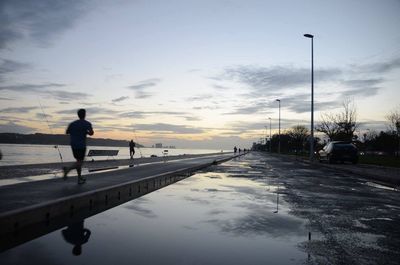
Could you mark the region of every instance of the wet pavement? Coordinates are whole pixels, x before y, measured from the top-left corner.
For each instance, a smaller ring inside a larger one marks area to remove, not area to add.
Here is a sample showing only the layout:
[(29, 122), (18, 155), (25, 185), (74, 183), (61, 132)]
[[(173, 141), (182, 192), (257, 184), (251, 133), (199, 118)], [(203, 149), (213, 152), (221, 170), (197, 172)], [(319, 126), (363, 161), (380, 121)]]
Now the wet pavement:
[(1, 264), (91, 264), (203, 264), (397, 264), (400, 259), (400, 200), (398, 191), (349, 174), (323, 169), (294, 161), (257, 153), (250, 154), (209, 168), (177, 183), (84, 220), (84, 227), (92, 232), (82, 246), (82, 254), (78, 256), (71, 255), (72, 245), (62, 236), (64, 228), (0, 254)]

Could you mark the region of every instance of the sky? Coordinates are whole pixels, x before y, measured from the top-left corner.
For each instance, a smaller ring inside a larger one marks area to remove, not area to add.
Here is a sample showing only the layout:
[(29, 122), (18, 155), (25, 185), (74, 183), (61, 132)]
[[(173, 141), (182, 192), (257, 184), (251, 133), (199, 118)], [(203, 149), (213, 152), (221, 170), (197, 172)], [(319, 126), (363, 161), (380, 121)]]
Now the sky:
[(246, 148), (269, 133), (270, 120), (273, 134), (278, 132), (278, 103), (275, 99), (281, 99), (281, 130), (286, 130), (295, 125), (310, 126), (311, 90), (311, 39), (303, 37), (305, 33), (314, 34), (314, 116), (317, 123), (323, 113), (337, 113), (346, 99), (352, 99), (357, 109), (358, 132), (368, 129), (377, 131), (386, 129), (388, 123), (384, 116), (400, 107), (400, 0), (273, 1), (187, 0), (178, 1), (158, 0), (74, 1), (52, 0), (0, 0), (0, 132), (35, 133), (63, 133), (70, 122), (77, 119), (76, 112), (79, 108), (87, 109), (87, 118), (93, 125), (96, 138), (131, 139), (148, 146), (159, 142), (183, 148), (231, 149), (235, 145)]

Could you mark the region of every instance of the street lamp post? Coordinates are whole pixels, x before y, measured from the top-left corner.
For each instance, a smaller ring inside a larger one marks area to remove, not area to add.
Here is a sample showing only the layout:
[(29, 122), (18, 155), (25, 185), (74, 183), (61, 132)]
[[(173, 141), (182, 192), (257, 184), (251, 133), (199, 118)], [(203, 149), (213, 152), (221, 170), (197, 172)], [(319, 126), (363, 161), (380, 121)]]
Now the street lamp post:
[(280, 99), (276, 99), (277, 102), (278, 100), (279, 108), (279, 120), (278, 125), (279, 123), (278, 130), (278, 152), (280, 155), (281, 148), (280, 133), (280, 128), (281, 118), (280, 105), (281, 101)]
[(310, 162), (313, 162), (314, 158), (314, 74), (313, 55), (313, 40), (314, 36), (310, 34), (304, 34), (304, 37), (312, 39), (311, 40), (311, 130), (310, 149), (310, 158), (309, 156)]
[(269, 128), (270, 126), (270, 135), (269, 139), (270, 139), (269, 145), (269, 149), (270, 153), (272, 149), (271, 150), (272, 143), (271, 128), (271, 119), (272, 118), (268, 117), (270, 124)]

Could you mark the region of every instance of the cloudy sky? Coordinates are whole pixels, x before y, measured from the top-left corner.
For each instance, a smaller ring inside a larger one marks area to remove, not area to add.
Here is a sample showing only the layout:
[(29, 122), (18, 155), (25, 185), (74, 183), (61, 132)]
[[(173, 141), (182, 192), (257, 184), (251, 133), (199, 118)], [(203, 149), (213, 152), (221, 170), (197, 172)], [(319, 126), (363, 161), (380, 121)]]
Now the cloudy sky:
[(41, 133), (64, 133), (67, 124), (76, 118), (76, 109), (87, 108), (87, 118), (94, 126), (95, 136), (129, 140), (135, 136), (142, 144), (151, 145), (157, 142), (189, 148), (231, 148), (234, 144), (249, 146), (263, 135), (271, 117), (273, 133), (277, 128), (278, 114), (277, 99), (281, 99), (282, 129), (301, 124), (310, 125), (310, 39), (303, 37), (304, 32), (314, 34), (315, 96), (315, 117), (317, 121), (322, 113), (338, 111), (345, 98), (353, 99), (357, 107), (361, 129), (385, 129), (385, 115), (400, 106), (400, 0), (276, 1), (183, 0), (179, 1), (152, 0), (80, 1), (46, 0), (27, 1), (21, 0), (1, 0), (0, 8), (0, 132)]

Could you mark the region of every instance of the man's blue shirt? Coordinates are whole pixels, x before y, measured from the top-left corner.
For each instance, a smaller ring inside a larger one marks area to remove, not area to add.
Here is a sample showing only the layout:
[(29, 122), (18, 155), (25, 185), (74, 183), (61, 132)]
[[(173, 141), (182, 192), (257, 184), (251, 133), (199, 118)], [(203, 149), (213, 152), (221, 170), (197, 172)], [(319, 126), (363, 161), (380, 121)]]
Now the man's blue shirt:
[(82, 149), (86, 148), (86, 136), (89, 132), (93, 131), (91, 123), (85, 120), (77, 120), (69, 124), (66, 133), (71, 135), (70, 136), (70, 143), (72, 148), (77, 149)]

